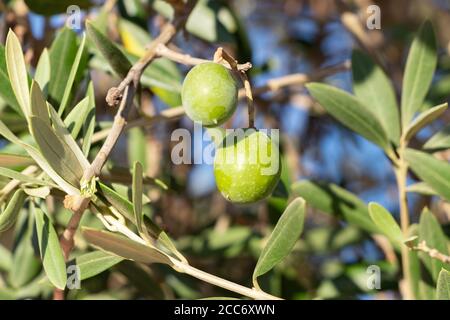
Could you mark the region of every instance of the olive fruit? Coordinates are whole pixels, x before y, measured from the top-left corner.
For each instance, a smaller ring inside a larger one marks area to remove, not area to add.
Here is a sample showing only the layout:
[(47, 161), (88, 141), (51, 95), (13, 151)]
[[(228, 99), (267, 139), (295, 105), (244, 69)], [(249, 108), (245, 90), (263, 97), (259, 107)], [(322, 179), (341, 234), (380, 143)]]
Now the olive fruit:
[(226, 136), (221, 145), (217, 148), (214, 161), (214, 173), (217, 186), (219, 190), (227, 200), (236, 203), (252, 203), (263, 199), (270, 195), (279, 180), (281, 171), (281, 166), (278, 145), (272, 142), (271, 138), (263, 132), (252, 129), (238, 129), (245, 133), (241, 135), (236, 135), (230, 134)]
[(182, 92), (182, 102), (187, 115), (194, 121), (201, 122), (203, 126), (208, 127), (218, 126), (230, 118), (236, 109), (238, 94), (238, 89), (234, 78), (230, 71), (221, 64), (210, 62), (206, 62), (196, 66), (189, 71), (183, 83)]

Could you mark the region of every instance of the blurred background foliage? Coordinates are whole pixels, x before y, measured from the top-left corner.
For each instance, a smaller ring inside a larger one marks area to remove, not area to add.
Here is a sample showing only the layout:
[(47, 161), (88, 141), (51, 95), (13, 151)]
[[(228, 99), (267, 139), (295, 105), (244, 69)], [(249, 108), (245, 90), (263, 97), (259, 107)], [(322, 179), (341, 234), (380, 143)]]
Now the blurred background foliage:
[[(172, 130), (181, 127), (193, 130), (193, 123), (185, 118), (154, 123), (151, 127), (130, 129), (121, 139), (107, 165), (109, 172), (103, 177), (129, 198), (130, 190), (118, 183), (130, 181), (129, 168), (137, 160), (143, 163), (146, 175), (160, 180), (146, 184), (145, 211), (176, 240), (177, 247), (184, 253), (192, 265), (244, 285), (250, 285), (251, 274), (264, 242), (287, 204), (287, 199), (301, 191), (310, 193), (319, 200), (309, 205), (305, 229), (292, 254), (261, 280), (261, 286), (270, 293), (290, 299), (333, 298), (366, 299), (398, 299), (399, 260), (392, 248), (360, 227), (338, 217), (367, 212), (365, 202), (377, 201), (398, 217), (398, 205), (395, 178), (389, 161), (378, 147), (335, 122), (309, 96), (303, 86), (292, 86), (257, 96), (255, 102), (257, 109), (256, 128), (280, 128), (282, 135), (283, 168), (282, 181), (271, 198), (255, 205), (237, 206), (226, 202), (216, 190), (212, 166), (204, 164), (174, 165), (170, 159)], [(450, 23), (450, 2), (446, 0), (347, 1), (313, 0), (200, 0), (186, 24), (186, 31), (177, 36), (173, 44), (192, 56), (211, 59), (217, 46), (224, 46), (241, 62), (252, 61), (250, 76), (254, 87), (263, 86), (271, 79), (294, 73), (306, 73), (350, 59), (353, 48), (360, 46), (342, 18), (345, 12), (354, 13), (364, 22), (367, 6), (374, 3), (381, 7), (381, 30), (366, 30), (371, 48), (381, 55), (398, 92), (401, 87), (402, 72), (410, 42), (419, 26), (427, 17), (433, 22), (439, 42), (438, 67), (424, 108), (447, 101), (450, 91), (450, 36), (446, 29)], [(0, 42), (4, 43), (8, 29), (12, 28), (21, 40), (31, 75), (35, 72), (44, 50), (48, 50), (51, 72), (45, 92), (52, 103), (58, 106), (79, 46), (84, 23), (75, 31), (64, 27), (67, 7), (75, 4), (81, 7), (82, 20), (91, 19), (97, 28), (114, 40), (132, 63), (144, 54), (146, 46), (173, 12), (168, 4), (160, 0), (77, 1), (73, 0), (2, 0), (0, 4)], [(225, 291), (180, 274), (162, 265), (145, 266), (130, 261), (114, 262), (114, 266), (94, 277), (83, 281), (80, 290), (69, 290), (69, 299), (122, 299), (195, 298), (230, 295)], [(50, 298), (52, 289), (45, 280), (36, 249), (34, 224), (24, 211), (15, 227), (0, 237), (0, 298)], [(91, 83), (95, 98), (96, 133), (110, 126), (114, 112), (105, 102), (106, 91), (121, 79), (90, 43), (83, 53), (70, 97), (70, 106), (74, 105), (84, 97)], [(189, 68), (164, 59), (158, 59), (146, 69), (142, 79), (141, 111), (133, 110), (131, 118), (150, 116), (169, 108), (179, 106), (182, 80)], [(0, 51), (0, 117), (12, 131), (26, 141), (26, 122), (15, 115), (16, 98), (7, 95), (4, 54)], [(450, 209), (448, 203), (437, 197), (410, 193), (411, 221), (417, 224), (423, 206), (431, 208), (446, 234), (450, 234)], [(2, 158), (2, 165), (17, 170), (25, 168), (30, 161), (20, 148), (0, 140), (1, 152), (15, 155)], [(70, 216), (57, 194), (45, 201), (58, 233), (62, 231)], [(420, 145), (450, 121), (449, 112), (421, 132), (411, 145)], [(371, 290), (366, 286), (368, 265), (379, 265), (382, 273), (381, 290)], [(325, 82), (352, 91), (351, 75), (349, 71), (329, 76)], [(243, 103), (225, 127), (243, 127), (246, 123), (246, 111)], [(81, 235), (77, 235), (75, 255), (90, 250)], [(92, 214), (85, 214), (82, 225), (102, 227)], [(198, 135), (192, 143), (193, 156), (202, 152), (203, 143)], [(93, 143), (89, 154), (95, 154), (99, 147), (98, 141)], [(450, 153), (440, 152), (440, 159), (448, 159)], [(409, 182), (413, 183), (416, 178), (410, 175)], [(1, 187), (9, 181), (2, 178)]]

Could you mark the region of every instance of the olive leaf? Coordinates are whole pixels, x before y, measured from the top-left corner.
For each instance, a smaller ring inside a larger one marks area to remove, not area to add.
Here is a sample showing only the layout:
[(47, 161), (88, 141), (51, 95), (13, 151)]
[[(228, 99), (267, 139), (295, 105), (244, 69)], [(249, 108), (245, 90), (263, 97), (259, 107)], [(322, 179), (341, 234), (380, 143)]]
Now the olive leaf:
[(154, 247), (147, 246), (122, 236), (106, 231), (89, 228), (82, 228), (82, 233), (85, 239), (92, 245), (99, 248), (104, 251), (117, 255), (126, 259), (144, 263), (163, 263), (172, 266), (173, 264), (170, 258), (165, 253)]
[(377, 203), (371, 202), (368, 207), (369, 213), (372, 219), (375, 224), (383, 234), (387, 236), (390, 241), (400, 247), (403, 245), (404, 239), (402, 232), (399, 226), (395, 220), (390, 212), (389, 212), (383, 207)]
[(51, 68), (49, 52), (47, 48), (44, 48), (39, 59), (36, 69), (34, 77), (35, 81), (38, 83), (44, 94), (46, 96), (48, 92), (48, 86), (50, 81), (51, 73)]
[(74, 195), (79, 194), (78, 189), (73, 186), (62, 178), (52, 167), (41, 154), (40, 152), (33, 147), (25, 143), (16, 137), (7, 127), (0, 119), (0, 135), (4, 136), (8, 140), (13, 143), (22, 146), (30, 156), (50, 177), (60, 188), (70, 195)]
[(95, 128), (95, 99), (94, 86), (91, 80), (88, 86), (87, 97), (89, 98), (86, 119), (83, 124), (83, 135), (82, 150), (85, 156), (87, 157), (89, 153), (94, 132)]
[(60, 30), (49, 51), (51, 66), (51, 76), (48, 91), (51, 99), (50, 101), (56, 105), (60, 105), (62, 101), (65, 89), (68, 82), (71, 71), (77, 52), (77, 37), (75, 32), (67, 27), (65, 27)]
[(58, 236), (54, 228), (47, 215), (39, 208), (35, 208), (32, 206), (34, 213), (39, 245), (40, 253), (44, 269), (50, 281), (53, 285), (61, 290), (65, 288), (67, 280), (66, 267), (61, 247), (59, 243)]
[(124, 260), (123, 258), (118, 256), (107, 253), (103, 251), (94, 251), (79, 256), (72, 260), (68, 262), (68, 266), (76, 266), (79, 271), (79, 280), (84, 280), (95, 276), (99, 274)]
[(0, 215), (0, 233), (5, 231), (11, 227), (15, 222), (24, 203), (26, 199), (26, 195), (22, 189), (16, 190), (5, 209)]
[(62, 115), (67, 106), (69, 102), (69, 99), (75, 79), (76, 75), (79, 70), (80, 62), (84, 51), (86, 39), (85, 35), (83, 35), (81, 42), (81, 43), (78, 49), (70, 70), (69, 76), (65, 87), (60, 106), (59, 105), (58, 114)]
[(450, 125), (448, 125), (436, 133), (423, 145), (423, 149), (429, 151), (436, 151), (448, 149), (450, 148)]
[(425, 21), (414, 39), (409, 52), (404, 73), (401, 102), (402, 120), (402, 127), (406, 128), (416, 112), (420, 109), (430, 86), (437, 63), (437, 46), (434, 31), (430, 21)]
[(385, 132), (377, 117), (362, 104), (358, 99), (344, 91), (328, 85), (320, 83), (309, 83), (306, 86), (310, 93), (326, 110), (328, 112), (339, 121), (352, 130), (378, 145), (384, 149), (388, 149), (388, 140)]
[(130, 62), (119, 48), (107, 37), (102, 33), (88, 20), (86, 23), (86, 29), (88, 36), (95, 44), (101, 53), (111, 66), (114, 71), (118, 75), (123, 78), (127, 75), (132, 66)]
[(421, 194), (426, 195), (438, 195), (427, 183), (423, 182), (420, 182), (407, 186), (406, 191), (408, 192), (412, 192)]
[(11, 85), (7, 71), (7, 66), (5, 56), (5, 50), (4, 46), (0, 44), (0, 97), (18, 113), (22, 114), (21, 108), (18, 103)]
[(73, 107), (69, 114), (65, 117), (64, 122), (65, 127), (69, 130), (73, 138), (76, 139), (78, 136), (90, 112), (90, 107), (89, 103), (91, 99), (87, 96), (81, 100), (78, 104)]
[(356, 97), (361, 101), (376, 115), (386, 131), (392, 143), (398, 144), (400, 133), (400, 127), (399, 110), (393, 85), (382, 69), (376, 64), (365, 54), (358, 50), (354, 50), (352, 56), (353, 89)]
[(446, 111), (449, 104), (445, 103), (434, 107), (420, 114), (417, 118), (413, 120), (405, 131), (404, 138), (408, 142), (418, 131), (424, 127), (429, 124), (440, 116)]
[(27, 116), (30, 112), (30, 97), (28, 83), (28, 76), (24, 59), (21, 45), (17, 37), (13, 31), (9, 30), (6, 41), (5, 52), (6, 58), (6, 62), (10, 83), (23, 114)]
[(37, 185), (48, 186), (53, 186), (52, 184), (44, 180), (32, 177), (33, 176), (23, 174), (14, 170), (8, 169), (9, 168), (0, 167), (0, 175), (26, 183)]
[[(97, 184), (99, 193), (101, 195), (112, 205), (128, 220), (135, 224), (136, 224), (136, 220), (134, 215), (133, 204), (129, 201), (113, 190), (107, 186), (100, 182)], [(144, 216), (144, 223), (145, 227), (152, 237), (163, 245), (167, 249), (182, 261), (186, 261), (185, 257), (178, 251), (169, 236), (157, 225), (150, 219), (146, 216)]]
[(419, 178), (425, 182), (435, 191), (441, 196), (447, 200), (450, 200), (450, 165), (446, 162), (437, 159), (433, 156), (413, 149), (407, 149), (405, 152), (405, 158), (409, 164), (412, 170)]
[(334, 184), (327, 184), (305, 180), (296, 182), (292, 186), (293, 193), (304, 198), (307, 203), (312, 207), (330, 215), (336, 216), (343, 219), (349, 223), (362, 229), (370, 233), (380, 233), (379, 229), (373, 222), (369, 214), (367, 206), (364, 202), (355, 195), (348, 191)]
[(25, 155), (6, 153), (1, 153), (0, 151), (0, 166), (4, 167), (8, 167), (8, 168), (25, 166), (33, 164), (35, 162), (29, 156)]
[(39, 118), (32, 116), (30, 118), (31, 128), (31, 132), (48, 164), (65, 180), (73, 186), (78, 187), (83, 173), (84, 169), (77, 156), (66, 142), (58, 137), (50, 126)]
[[(446, 237), (439, 223), (434, 215), (426, 208), (422, 212), (420, 217), (419, 228), (419, 242), (425, 241), (428, 247), (435, 249), (444, 254), (448, 256), (448, 249)], [(438, 275), (441, 269), (445, 264), (441, 261), (430, 257), (428, 254), (420, 253), (419, 256), (423, 261), (426, 267), (432, 276), (433, 280), (437, 282)]]
[(30, 96), (31, 94), (31, 108), (30, 115), (38, 117), (48, 125), (50, 125), (50, 120), (46, 101), (42, 92), (37, 82), (33, 80), (32, 83)]
[(297, 241), (303, 229), (305, 214), (305, 201), (301, 198), (295, 198), (288, 206), (278, 221), (258, 260), (257, 264), (254, 270), (252, 279), (255, 287), (258, 287), (257, 282), (257, 278), (271, 270), (271, 269), (288, 255)]
[(38, 197), (36, 198), (46, 199), (47, 197), (50, 193), (50, 188), (46, 186), (36, 187), (31, 188), (29, 187), (24, 186), (23, 189), (26, 194), (32, 197)]
[(450, 300), (450, 272), (444, 269), (441, 269), (441, 270), (438, 277), (437, 284), (437, 297), (436, 295), (437, 300)]
[(143, 223), (142, 204), (143, 182), (142, 176), (143, 174), (143, 170), (142, 166), (139, 162), (135, 162), (133, 167), (132, 188), (132, 196), (134, 216), (136, 221), (136, 226), (139, 232), (143, 232)]

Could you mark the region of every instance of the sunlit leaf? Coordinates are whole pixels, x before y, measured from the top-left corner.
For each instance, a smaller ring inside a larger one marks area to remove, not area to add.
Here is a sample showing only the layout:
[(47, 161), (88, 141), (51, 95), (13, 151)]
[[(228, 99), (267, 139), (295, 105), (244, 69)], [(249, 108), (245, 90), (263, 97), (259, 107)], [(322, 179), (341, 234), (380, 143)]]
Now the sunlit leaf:
[(437, 63), (437, 46), (435, 36), (432, 25), (430, 21), (426, 21), (421, 27), (414, 39), (409, 52), (404, 73), (401, 103), (402, 117), (402, 127), (406, 128), (416, 112), (420, 109), (430, 86)]
[(253, 282), (256, 283), (258, 277), (268, 272), (269, 271), (289, 254), (297, 241), (303, 229), (305, 213), (305, 201), (301, 198), (295, 198), (288, 206), (280, 218), (273, 231), (259, 258), (253, 274)]
[(84, 280), (95, 276), (110, 268), (123, 260), (123, 258), (116, 255), (112, 255), (107, 253), (103, 251), (94, 251), (79, 256), (74, 259), (67, 264), (70, 265), (74, 265), (79, 268), (79, 280)]
[(383, 207), (377, 203), (371, 202), (368, 207), (370, 216), (375, 224), (383, 234), (387, 236), (390, 241), (397, 244), (397, 246), (402, 247), (404, 238), (400, 228), (390, 212), (389, 212)]
[(377, 144), (384, 149), (388, 149), (388, 141), (384, 130), (377, 117), (371, 111), (367, 110), (361, 102), (353, 96), (344, 91), (328, 85), (320, 83), (311, 83), (306, 85), (307, 88), (312, 96), (335, 118), (349, 128), (371, 141)]
[(103, 250), (127, 259), (145, 263), (161, 263), (171, 265), (172, 263), (168, 256), (158, 249), (147, 246), (122, 236), (107, 231), (91, 229), (92, 228), (83, 228), (82, 231), (84, 237), (90, 244)]
[(394, 144), (398, 144), (400, 133), (400, 127), (399, 110), (394, 89), (392, 84), (389, 79), (380, 67), (373, 62), (370, 58), (359, 50), (353, 51), (352, 60), (353, 87), (355, 94), (364, 105), (369, 107), (372, 112), (376, 115), (383, 126), (389, 138)]
[(53, 130), (47, 124), (37, 117), (30, 117), (31, 125), (31, 131), (43, 155), (48, 163), (59, 175), (73, 186), (79, 186), (80, 180), (83, 174), (83, 167), (76, 155), (67, 144), (64, 140), (59, 139)]
[(49, 182), (43, 181), (45, 180), (35, 178), (29, 175), (23, 174), (14, 170), (8, 169), (9, 168), (0, 167), (0, 175), (3, 176), (23, 182), (31, 184), (39, 185), (43, 185), (45, 186), (49, 185)]
[(44, 269), (51, 283), (56, 287), (60, 289), (64, 289), (66, 285), (67, 280), (66, 267), (61, 247), (59, 243), (58, 236), (54, 228), (47, 215), (39, 208), (34, 208), (34, 212), (39, 245), (41, 258), (43, 263)]
[(419, 182), (411, 185), (407, 186), (406, 191), (408, 192), (412, 192), (421, 194), (426, 195), (437, 195), (437, 194), (429, 185), (424, 182)]
[(7, 36), (5, 50), (7, 70), (9, 75), (10, 83), (23, 114), (28, 116), (30, 109), (30, 97), (28, 83), (28, 76), (25, 63), (21, 45), (17, 37), (14, 32), (10, 30)]
[(39, 118), (48, 125), (50, 125), (50, 120), (46, 101), (40, 88), (38, 83), (37, 82), (33, 80), (32, 82), (31, 89), (31, 110), (30, 115), (35, 116)]
[(86, 119), (83, 125), (83, 135), (82, 150), (85, 156), (87, 157), (89, 153), (91, 145), (92, 139), (92, 135), (94, 134), (95, 126), (95, 108), (96, 110), (94, 87), (92, 81), (88, 85), (87, 97), (89, 98), (88, 103), (88, 107)]
[(51, 73), (51, 68), (49, 52), (48, 52), (47, 48), (44, 48), (39, 59), (34, 77), (35, 81), (38, 83), (44, 94), (46, 97), (48, 90), (48, 86), (50, 81)]
[(5, 56), (5, 49), (3, 45), (0, 45), (0, 97), (18, 113), (22, 114), (21, 108), (18, 103), (11, 85), (7, 71), (7, 66)]
[(33, 159), (25, 155), (16, 154), (4, 153), (0, 153), (0, 166), (10, 168), (25, 166), (30, 165), (34, 163)]
[(90, 111), (90, 107), (89, 103), (90, 101), (89, 97), (86, 97), (80, 101), (75, 107), (73, 107), (71, 111), (64, 120), (65, 127), (69, 130), (73, 138), (76, 139), (82, 128), (88, 116)]

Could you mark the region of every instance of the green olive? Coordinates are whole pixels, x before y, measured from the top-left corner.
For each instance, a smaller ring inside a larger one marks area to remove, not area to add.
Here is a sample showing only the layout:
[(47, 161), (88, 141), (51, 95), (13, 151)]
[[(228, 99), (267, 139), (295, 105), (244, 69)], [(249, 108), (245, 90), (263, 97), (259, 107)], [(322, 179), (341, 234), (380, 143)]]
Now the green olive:
[(182, 89), (182, 102), (187, 115), (194, 121), (201, 122), (203, 126), (208, 127), (218, 126), (230, 118), (236, 109), (238, 93), (236, 82), (229, 70), (222, 65), (211, 62), (207, 62), (196, 66), (189, 71), (184, 81)]
[(222, 144), (216, 151), (214, 162), (214, 173), (217, 186), (219, 190), (227, 200), (236, 203), (252, 203), (263, 199), (270, 195), (280, 179), (281, 165), (278, 145), (272, 142), (270, 137), (263, 132), (252, 129), (246, 129), (244, 135), (238, 136), (229, 135), (223, 140)]

